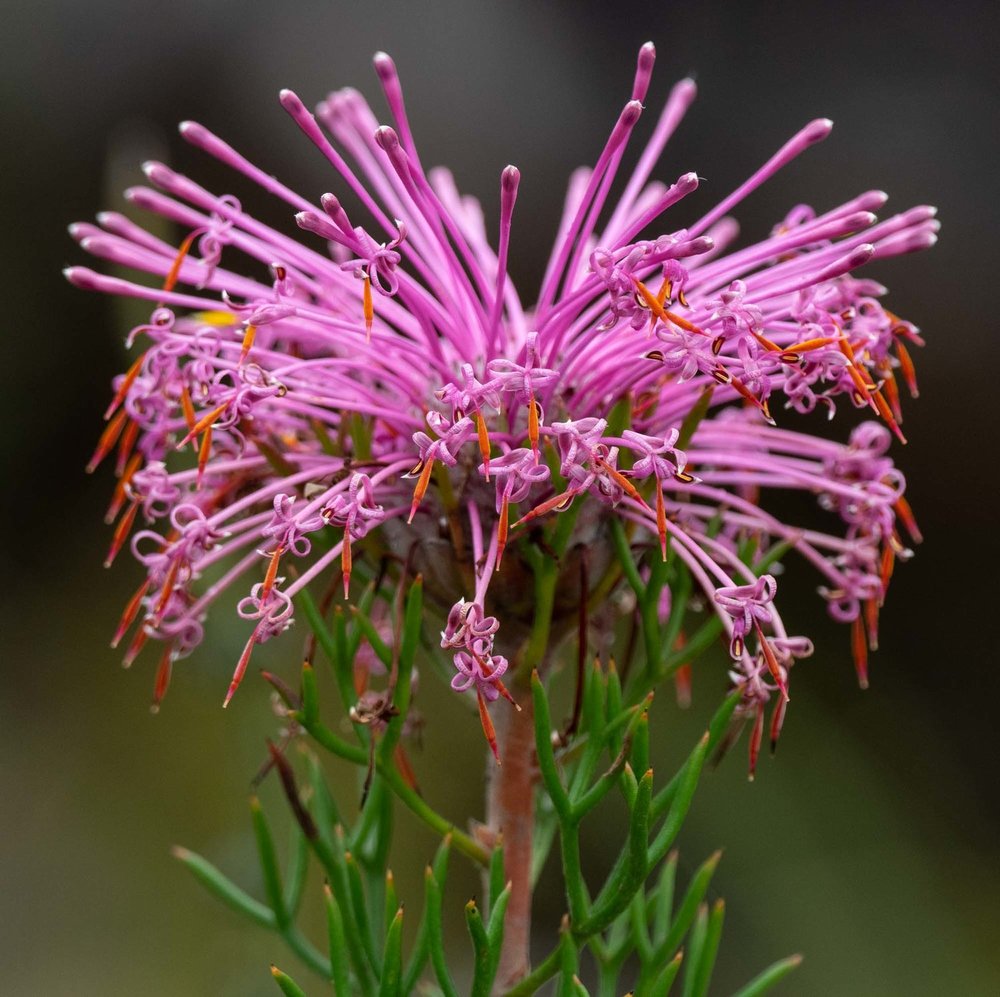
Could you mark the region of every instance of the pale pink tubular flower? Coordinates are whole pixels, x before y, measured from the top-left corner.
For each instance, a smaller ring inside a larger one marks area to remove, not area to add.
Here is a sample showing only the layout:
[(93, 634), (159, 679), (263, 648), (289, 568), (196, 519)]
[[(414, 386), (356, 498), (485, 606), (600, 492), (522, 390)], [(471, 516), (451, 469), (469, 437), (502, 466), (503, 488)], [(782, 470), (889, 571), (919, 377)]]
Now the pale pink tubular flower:
[[(254, 625), (228, 695), (238, 686), (254, 645), (288, 629), (297, 592), (339, 566), (348, 592), (354, 539), (397, 553), (439, 540), (447, 516), (471, 540), (475, 594), (455, 588), (437, 601), (455, 605), (442, 642), (455, 656), (455, 689), (476, 691), (485, 725), (510, 662), (500, 654), (505, 604), (489, 605), (491, 580), (507, 568), (517, 526), (586, 502), (592, 523), (619, 516), (685, 567), (723, 624), (743, 702), (759, 736), (763, 706), (776, 693), (774, 736), (783, 716), (789, 667), (810, 645), (787, 634), (776, 606), (777, 583), (740, 559), (739, 544), (786, 542), (815, 567), (833, 616), (850, 624), (861, 683), (893, 563), (919, 535), (888, 450), (892, 433), (901, 439), (900, 385), (917, 393), (910, 348), (921, 343), (917, 329), (881, 305), (884, 287), (855, 273), (865, 264), (934, 245), (938, 226), (933, 208), (919, 207), (878, 219), (887, 195), (875, 190), (818, 211), (799, 205), (760, 241), (737, 247), (733, 212), (746, 197), (832, 131), (826, 118), (809, 122), (738, 187), (683, 230), (670, 227), (668, 208), (698, 193), (699, 175), (688, 171), (672, 183), (652, 178), (662, 150), (694, 98), (695, 84), (684, 79), (671, 90), (617, 199), (609, 199), (630, 142), (643, 128), (653, 49), (646, 45), (630, 96), (593, 167), (574, 174), (537, 304), (524, 303), (506, 273), (520, 173), (510, 166), (500, 176), (500, 248), (489, 245), (479, 204), (459, 194), (448, 170), (425, 170), (414, 144), (393, 62), (382, 53), (375, 61), (394, 123), (383, 126), (356, 90), (333, 92), (313, 115), (292, 91), (281, 92), (281, 106), (329, 165), (331, 192), (296, 193), (200, 124), (183, 123), (182, 137), (232, 170), (234, 189), (257, 186), (285, 207), (290, 225), (277, 229), (255, 219), (232, 194), (217, 194), (160, 163), (145, 164), (149, 184), (126, 191), (131, 206), (175, 225), (183, 234), (178, 248), (115, 212), (70, 227), (83, 249), (102, 260), (151, 275), (144, 283), (72, 266), (66, 276), (80, 288), (147, 300), (152, 317), (128, 337), (140, 352), (117, 381), (92, 467), (115, 451), (118, 483), (108, 516), (116, 522), (109, 561), (128, 543), (147, 571), (115, 634), (131, 662), (150, 638), (164, 644), (155, 700), (162, 698), (173, 661), (195, 649), (211, 606), (220, 599)], [(758, 498), (777, 488), (813, 493), (830, 513), (828, 531), (796, 528), (766, 513)], [(797, 413), (846, 404), (872, 413), (845, 446), (789, 427)], [(683, 441), (678, 431), (701, 400), (707, 411)], [(359, 206), (350, 218), (340, 198)]]

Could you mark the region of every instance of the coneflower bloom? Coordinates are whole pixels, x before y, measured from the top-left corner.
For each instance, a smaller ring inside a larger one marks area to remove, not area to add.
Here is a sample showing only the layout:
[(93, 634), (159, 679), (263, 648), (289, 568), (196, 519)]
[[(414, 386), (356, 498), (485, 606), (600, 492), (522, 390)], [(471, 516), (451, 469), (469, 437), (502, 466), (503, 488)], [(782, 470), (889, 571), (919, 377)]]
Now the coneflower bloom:
[[(851, 626), (860, 682), (894, 561), (918, 535), (889, 451), (892, 434), (902, 439), (898, 381), (917, 394), (909, 348), (921, 342), (916, 328), (880, 304), (885, 288), (856, 272), (867, 263), (932, 246), (938, 226), (931, 207), (919, 207), (878, 220), (887, 195), (874, 189), (824, 211), (796, 206), (760, 241), (739, 247), (732, 213), (739, 203), (832, 129), (825, 118), (809, 122), (743, 183), (684, 229), (670, 226), (668, 209), (699, 192), (694, 171), (667, 183), (653, 177), (660, 154), (696, 95), (691, 79), (674, 85), (633, 168), (619, 176), (627, 147), (643, 114), (655, 53), (642, 47), (631, 93), (593, 167), (575, 171), (536, 303), (523, 302), (507, 271), (520, 173), (512, 165), (500, 173), (498, 247), (490, 246), (481, 205), (460, 193), (447, 169), (425, 169), (411, 132), (394, 63), (380, 52), (374, 62), (394, 124), (382, 126), (359, 92), (335, 91), (311, 113), (292, 91), (281, 92), (280, 103), (331, 168), (331, 194), (300, 196), (200, 124), (182, 123), (182, 137), (234, 171), (234, 183), (259, 187), (289, 210), (288, 231), (257, 221), (232, 193), (216, 194), (159, 162), (144, 165), (149, 184), (125, 192), (130, 205), (176, 224), (183, 237), (173, 246), (117, 212), (70, 228), (87, 253), (152, 277), (138, 282), (72, 266), (66, 276), (81, 288), (146, 300), (152, 313), (127, 339), (138, 355), (117, 381), (91, 468), (115, 453), (118, 482), (108, 515), (115, 525), (107, 563), (128, 546), (146, 571), (114, 637), (129, 664), (151, 639), (163, 645), (154, 699), (163, 697), (173, 663), (199, 646), (207, 614), (219, 600), (247, 621), (247, 640), (225, 700), (237, 689), (254, 648), (290, 627), (296, 594), (322, 575), (339, 576), (347, 599), (356, 559), (404, 558), (427, 575), (447, 623), (440, 642), (454, 658), (454, 689), (477, 696), (484, 729), (491, 731), (488, 706), (503, 695), (535, 607), (522, 594), (538, 525), (578, 507), (569, 543), (605, 549), (612, 516), (625, 523), (632, 543), (678, 558), (721, 621), (758, 750), (766, 704), (773, 704), (772, 737), (781, 726), (791, 665), (812, 646), (787, 632), (776, 605), (776, 581), (740, 553), (751, 537), (759, 549), (783, 541), (814, 566), (832, 615)], [(829, 531), (796, 528), (768, 513), (758, 499), (770, 489), (809, 491), (829, 511)], [(793, 428), (795, 414), (845, 405), (872, 412), (845, 445)]]

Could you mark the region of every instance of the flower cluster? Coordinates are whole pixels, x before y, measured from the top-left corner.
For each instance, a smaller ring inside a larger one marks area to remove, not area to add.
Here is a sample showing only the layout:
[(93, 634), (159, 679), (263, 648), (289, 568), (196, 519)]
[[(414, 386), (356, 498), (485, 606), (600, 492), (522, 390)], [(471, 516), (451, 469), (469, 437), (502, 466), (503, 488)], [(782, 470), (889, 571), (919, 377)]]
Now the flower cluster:
[[(77, 287), (150, 301), (151, 318), (128, 337), (141, 352), (119, 379), (91, 468), (116, 450), (117, 485), (108, 516), (116, 522), (108, 562), (128, 543), (147, 575), (122, 616), (116, 643), (138, 623), (125, 655), (131, 662), (150, 638), (165, 646), (155, 693), (161, 699), (174, 661), (197, 647), (211, 606), (239, 589), (238, 613), (253, 626), (226, 700), (238, 686), (253, 647), (288, 628), (297, 592), (338, 565), (348, 597), (355, 541), (375, 560), (449, 537), (474, 598), (455, 603), (441, 641), (453, 654), (456, 691), (474, 690), (488, 731), (488, 704), (506, 691), (500, 676), (518, 664), (493, 650), (503, 606), (487, 616), (491, 580), (507, 570), (504, 553), (548, 517), (585, 503), (591, 522), (618, 516), (637, 543), (644, 535), (686, 570), (719, 616), (759, 744), (764, 705), (777, 694), (771, 730), (780, 729), (792, 661), (810, 651), (807, 640), (788, 636), (775, 603), (776, 583), (741, 556), (747, 538), (788, 545), (816, 567), (832, 615), (850, 624), (861, 682), (895, 559), (909, 552), (899, 525), (920, 539), (888, 450), (892, 434), (901, 439), (900, 383), (917, 393), (910, 348), (921, 341), (916, 328), (882, 306), (880, 284), (854, 274), (862, 265), (932, 246), (937, 228), (933, 208), (918, 207), (878, 220), (887, 195), (873, 190), (824, 211), (798, 206), (761, 241), (739, 246), (732, 212), (742, 200), (832, 130), (825, 118), (807, 124), (737, 188), (682, 230), (663, 223), (665, 211), (700, 188), (695, 172), (667, 184), (653, 178), (655, 164), (695, 96), (692, 80), (674, 86), (617, 201), (608, 198), (644, 109), (655, 53), (644, 45), (630, 95), (593, 167), (574, 174), (537, 303), (524, 303), (506, 273), (520, 173), (510, 166), (500, 176), (499, 246), (489, 245), (479, 204), (459, 194), (447, 169), (425, 170), (411, 133), (394, 64), (382, 53), (375, 62), (395, 124), (383, 126), (356, 90), (333, 92), (313, 113), (289, 90), (280, 104), (331, 167), (337, 188), (358, 204), (365, 223), (349, 218), (338, 194), (302, 197), (200, 124), (182, 123), (182, 137), (282, 204), (302, 234), (272, 228), (250, 215), (232, 194), (217, 194), (160, 163), (145, 164), (148, 185), (127, 190), (127, 201), (186, 232), (178, 248), (115, 212), (70, 229), (84, 250), (103, 260), (152, 275), (147, 284), (72, 266), (66, 274)], [(872, 414), (845, 445), (776, 424), (779, 408), (804, 413), (845, 403)], [(766, 512), (758, 498), (771, 489), (811, 492), (841, 525), (825, 531), (792, 527)]]

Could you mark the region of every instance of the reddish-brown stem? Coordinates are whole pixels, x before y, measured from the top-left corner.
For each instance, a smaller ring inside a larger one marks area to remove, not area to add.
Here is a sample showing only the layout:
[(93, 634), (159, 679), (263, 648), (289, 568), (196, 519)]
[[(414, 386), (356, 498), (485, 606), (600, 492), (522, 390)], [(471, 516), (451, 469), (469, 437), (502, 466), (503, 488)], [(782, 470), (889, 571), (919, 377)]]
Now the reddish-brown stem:
[(487, 793), (487, 816), (490, 830), (497, 834), (502, 834), (506, 880), (512, 884), (511, 895), (506, 914), (503, 944), (494, 993), (504, 993), (528, 972), (531, 928), (531, 885), (532, 839), (534, 827), (534, 786), (536, 773), (533, 711), (530, 690), (522, 686), (513, 691), (521, 710), (517, 711), (502, 702), (503, 709), (494, 711), (501, 765), (495, 769)]

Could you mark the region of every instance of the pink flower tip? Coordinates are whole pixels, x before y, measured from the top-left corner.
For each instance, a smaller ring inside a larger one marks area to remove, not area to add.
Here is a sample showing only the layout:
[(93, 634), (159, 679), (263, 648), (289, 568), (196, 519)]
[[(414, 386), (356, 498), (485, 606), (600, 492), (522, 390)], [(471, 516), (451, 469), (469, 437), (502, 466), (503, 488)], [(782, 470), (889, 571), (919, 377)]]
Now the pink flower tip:
[(833, 121), (828, 118), (819, 118), (809, 123), (803, 130), (802, 135), (804, 139), (810, 143), (818, 142), (826, 138), (831, 132), (833, 128)]
[(96, 289), (96, 274), (92, 271), (85, 267), (77, 266), (63, 268), (62, 274), (72, 284), (79, 288), (87, 290), (92, 290)]
[(508, 191), (516, 189), (520, 180), (520, 172), (516, 166), (509, 165), (502, 170), (501, 179), (502, 188)]
[(643, 110), (643, 106), (641, 102), (637, 100), (630, 100), (624, 107), (621, 117), (621, 123), (625, 125), (629, 125), (633, 124), (637, 121)]
[(377, 51), (373, 57), (373, 62), (376, 72), (383, 81), (396, 75), (396, 68), (393, 60), (385, 51)]
[(399, 140), (395, 130), (388, 126), (383, 125), (378, 128), (375, 133), (375, 140), (384, 151), (388, 152), (399, 147)]
[(284, 88), (279, 91), (279, 102), (284, 109), (294, 117), (304, 116), (308, 114), (304, 104), (298, 96), (292, 89)]

